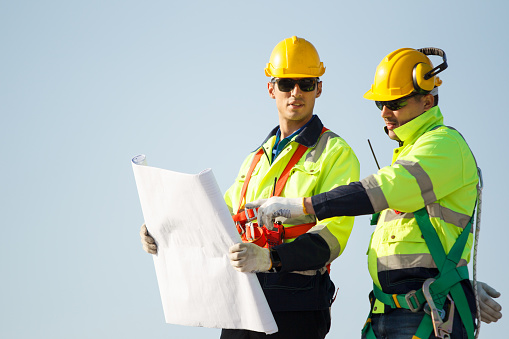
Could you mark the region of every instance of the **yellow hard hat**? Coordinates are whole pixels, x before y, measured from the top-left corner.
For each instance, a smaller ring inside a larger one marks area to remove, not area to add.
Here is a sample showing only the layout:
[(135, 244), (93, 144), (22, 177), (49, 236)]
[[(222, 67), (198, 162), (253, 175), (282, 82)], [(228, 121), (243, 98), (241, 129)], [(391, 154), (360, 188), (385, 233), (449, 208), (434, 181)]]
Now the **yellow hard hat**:
[(268, 64), (265, 69), (265, 74), (270, 77), (285, 78), (295, 78), (318, 77), (324, 74), (325, 68), (320, 60), (318, 53), (314, 46), (309, 42), (302, 38), (293, 36), (278, 43), (273, 50)]
[[(395, 100), (415, 92), (425, 94), (429, 93), (435, 87), (440, 86), (442, 81), (435, 75), (447, 68), (447, 64), (445, 54), (442, 50), (435, 48), (426, 48), (417, 50), (410, 48), (401, 48), (389, 54), (381, 61), (376, 70), (374, 82), (370, 89), (364, 94), (364, 98), (377, 101), (388, 101)], [(437, 55), (442, 56), (444, 62), (434, 69), (430, 59), (425, 55)]]

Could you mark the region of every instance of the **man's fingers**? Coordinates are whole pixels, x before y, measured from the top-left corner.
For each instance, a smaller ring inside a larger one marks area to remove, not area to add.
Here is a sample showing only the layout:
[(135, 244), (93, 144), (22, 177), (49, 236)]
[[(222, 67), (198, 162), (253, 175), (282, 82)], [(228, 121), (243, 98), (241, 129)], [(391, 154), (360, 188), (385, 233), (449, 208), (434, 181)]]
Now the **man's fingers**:
[(245, 206), (245, 208), (250, 209), (254, 209), (259, 207), (268, 200), (266, 199), (258, 199), (258, 200), (248, 203)]
[(501, 305), (494, 300), (489, 297), (485, 295), (483, 296), (481, 296), (481, 303), (485, 305), (486, 305), (487, 308), (490, 308), (497, 312), (500, 312), (502, 309)]
[(145, 224), (143, 224), (140, 230), (140, 235), (142, 239), (142, 243), (146, 242), (147, 243), (151, 244), (155, 244), (155, 241), (153, 237), (149, 234)]
[(154, 244), (149, 244), (143, 243), (143, 249), (150, 254), (157, 254), (157, 246)]
[(143, 238), (145, 242), (151, 244), (155, 244), (155, 242), (154, 238), (149, 235), (148, 235)]
[(481, 320), (486, 323), (488, 324), (494, 321), (496, 320), (487, 313), (482, 310), (481, 311)]
[(239, 261), (245, 258), (245, 251), (240, 251), (242, 252), (233, 252), (229, 254), (229, 257), (231, 261)]
[(498, 312), (494, 312), (488, 313), (481, 309), (481, 320), (486, 323), (488, 324), (492, 322), (497, 322), (502, 316), (502, 314)]
[(500, 292), (499, 292), (489, 285), (485, 283), (482, 283), (483, 290), (484, 289), (487, 293), (487, 294), (493, 298), (497, 298), (501, 296)]
[(141, 227), (140, 232), (140, 236), (143, 236), (141, 237), (148, 235), (148, 231), (145, 224), (144, 223)]
[(140, 232), (141, 242), (144, 250), (148, 253), (153, 254), (157, 254), (157, 246), (154, 239), (148, 232), (147, 228), (145, 224), (144, 223), (141, 227)]
[(273, 226), (272, 225), (274, 220), (273, 219), (271, 215), (264, 214), (262, 218), (263, 220), (263, 225), (265, 225), (269, 228), (271, 225), (272, 227), (269, 229), (273, 229)]
[(229, 248), (229, 252), (231, 253), (240, 252), (244, 252), (246, 251), (246, 247), (244, 243), (236, 243)]

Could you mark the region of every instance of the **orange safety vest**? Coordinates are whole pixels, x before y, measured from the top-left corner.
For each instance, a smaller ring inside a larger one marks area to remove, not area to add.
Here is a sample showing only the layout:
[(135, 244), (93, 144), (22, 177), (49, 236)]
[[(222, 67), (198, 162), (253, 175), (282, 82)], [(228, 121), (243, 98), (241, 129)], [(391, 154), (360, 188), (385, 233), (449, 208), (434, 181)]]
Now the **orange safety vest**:
[[(283, 239), (290, 239), (295, 238), (305, 233), (314, 226), (317, 222), (297, 225), (285, 229), (281, 223), (274, 223), (274, 230), (269, 230), (265, 225), (261, 227), (256, 223), (250, 221), (256, 219), (257, 215), (257, 209), (248, 209), (240, 210), (244, 202), (248, 185), (253, 171), (264, 153), (263, 148), (261, 148), (255, 155), (248, 171), (241, 191), (238, 212), (232, 217), (243, 242), (251, 242), (261, 247), (270, 248), (283, 243)], [(297, 149), (284, 169), (279, 179), (277, 180), (274, 191), (271, 197), (280, 195), (289, 177), (291, 170), (307, 150), (306, 146), (299, 144)], [(322, 127), (321, 135), (329, 129)]]

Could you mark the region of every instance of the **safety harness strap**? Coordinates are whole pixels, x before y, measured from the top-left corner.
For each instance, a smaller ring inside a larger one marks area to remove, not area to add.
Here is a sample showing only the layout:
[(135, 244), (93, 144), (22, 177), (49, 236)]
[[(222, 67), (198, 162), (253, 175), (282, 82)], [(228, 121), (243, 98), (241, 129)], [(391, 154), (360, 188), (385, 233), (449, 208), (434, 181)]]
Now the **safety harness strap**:
[(263, 148), (259, 148), (261, 149), (255, 154), (251, 163), (251, 165), (246, 175), (245, 179), (240, 195), (239, 206), (236, 211), (242, 210), (241, 209), (244, 204), (245, 197), (249, 182), (251, 178), (251, 176), (256, 166), (264, 153)]
[[(435, 229), (431, 223), (427, 209), (423, 208), (413, 213), (419, 226), (433, 258), (440, 272), (435, 282), (431, 285), (430, 290), (434, 299), (437, 308), (442, 308), (444, 304), (447, 293), (444, 291), (435, 291), (433, 284), (437, 281), (441, 280), (442, 288), (449, 285), (451, 296), (455, 303), (462, 322), (465, 327), (469, 339), (474, 338), (474, 326), (469, 305), (464, 292), (459, 282), (454, 282), (454, 273), (450, 276), (451, 271), (457, 271), (457, 265), (465, 247), (472, 224), (472, 220), (467, 224), (451, 249), (447, 257)], [(427, 313), (424, 318), (431, 318)], [(434, 297), (438, 297), (436, 301)]]
[(308, 149), (305, 145), (299, 144), (298, 148), (292, 156), (290, 160), (287, 164), (277, 182), (275, 188), (271, 197), (280, 195), (289, 177), (291, 171), (303, 155)]
[[(430, 220), (426, 208), (413, 212), (431, 254), (440, 273), (435, 280), (430, 286), (430, 292), (437, 308), (443, 308), (448, 294), (450, 293), (456, 305), (462, 321), (468, 334), (469, 339), (473, 338), (474, 332), (474, 325), (472, 319), (469, 305), (464, 292), (459, 282), (469, 278), (467, 266), (457, 267), (460, 260), (468, 238), (472, 224), (472, 219), (466, 226), (447, 255), (446, 254), (437, 233)], [(418, 311), (426, 301), (422, 289), (404, 294), (389, 294), (385, 293), (375, 285), (373, 285), (373, 292), (375, 297), (381, 302), (394, 308), (403, 308)], [(414, 337), (415, 339), (428, 338), (432, 331), (433, 326), (431, 317), (426, 312)], [(363, 331), (366, 333), (368, 339), (375, 338), (371, 325), (371, 311)]]

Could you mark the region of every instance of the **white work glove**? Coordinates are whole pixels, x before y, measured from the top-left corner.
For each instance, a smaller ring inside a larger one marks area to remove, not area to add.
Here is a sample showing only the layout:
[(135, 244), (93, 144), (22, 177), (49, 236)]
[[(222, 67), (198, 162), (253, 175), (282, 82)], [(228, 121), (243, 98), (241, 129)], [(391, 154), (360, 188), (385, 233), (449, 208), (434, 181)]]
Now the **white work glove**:
[(253, 209), (259, 207), (258, 212), (258, 222), (260, 226), (264, 225), (268, 228), (273, 227), (273, 223), (276, 217), (295, 218), (306, 214), (304, 211), (303, 198), (294, 198), (272, 197), (268, 199), (262, 199), (246, 204), (245, 208)]
[(501, 305), (496, 302), (493, 298), (498, 298), (501, 294), (493, 288), (487, 284), (483, 282), (477, 281), (477, 290), (479, 298), (479, 303), (481, 311), (481, 320), (486, 323), (496, 322), (502, 317), (502, 313), (500, 312), (502, 309)]
[(272, 266), (269, 249), (261, 247), (252, 243), (237, 243), (230, 247), (229, 252), (230, 263), (238, 272), (251, 272), (251, 273), (268, 271)]
[(145, 251), (150, 254), (157, 254), (157, 246), (153, 237), (149, 234), (145, 224), (142, 224), (140, 232), (141, 242)]

